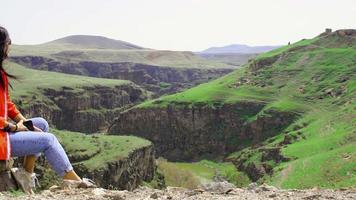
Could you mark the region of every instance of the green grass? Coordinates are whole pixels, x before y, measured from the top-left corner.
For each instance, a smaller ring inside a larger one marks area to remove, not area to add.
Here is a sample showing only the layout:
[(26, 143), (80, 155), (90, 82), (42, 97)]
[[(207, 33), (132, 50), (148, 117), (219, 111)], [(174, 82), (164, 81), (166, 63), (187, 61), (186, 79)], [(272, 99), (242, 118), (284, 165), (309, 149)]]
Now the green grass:
[(17, 64), (13, 63), (6, 63), (6, 70), (10, 73), (19, 77), (19, 80), (9, 80), (15, 90), (10, 89), (11, 97), (15, 99), (24, 96), (33, 96), (40, 97), (41, 89), (60, 89), (64, 87), (75, 89), (79, 89), (84, 86), (95, 86), (97, 85), (111, 87), (131, 83), (130, 81), (109, 79), (87, 77), (85, 76), (71, 75), (60, 73), (44, 71), (29, 69)]
[[(307, 101), (306, 98), (318, 95), (323, 95), (323, 89), (333, 88), (340, 89), (341, 83), (336, 81), (345, 75), (350, 76), (355, 73), (354, 62), (356, 55), (356, 50), (353, 48), (325, 48), (321, 47), (305, 51), (302, 49), (289, 54), (280, 61), (259, 71), (256, 75), (251, 74), (248, 64), (245, 67), (216, 80), (203, 84), (180, 93), (162, 97), (155, 100), (146, 102), (137, 106), (142, 108), (166, 106), (170, 104), (177, 104), (186, 102), (191, 104), (204, 102), (208, 104), (212, 102), (235, 103), (242, 101), (259, 101), (269, 103), (269, 107), (286, 111), (290, 110), (301, 111), (307, 110), (311, 107), (315, 106), (314, 102)], [(265, 54), (261, 54), (257, 59), (263, 59), (280, 53), (289, 49), (310, 44), (318, 40), (314, 38), (310, 40), (304, 40), (295, 44), (281, 48)], [(241, 80), (241, 78), (253, 83), (238, 84)], [(299, 92), (300, 88), (303, 88), (304, 93)], [(355, 88), (354, 80), (351, 87)], [(331, 103), (325, 101), (320, 103)], [(321, 80), (315, 80), (316, 78)]]
[(88, 158), (79, 162), (86, 166), (90, 170), (94, 170), (104, 166), (109, 163), (126, 158), (132, 152), (140, 148), (147, 146), (152, 145), (150, 141), (140, 138), (133, 136), (114, 136), (98, 134), (90, 135), (86, 135), (81, 133), (68, 131), (51, 130), (58, 138), (68, 154), (80, 158)]
[[(197, 176), (194, 175), (191, 170), (183, 169), (176, 165), (175, 163), (169, 162), (161, 158), (160, 157), (157, 161), (157, 169), (164, 177), (165, 182), (166, 186), (181, 187), (192, 189), (200, 188), (199, 187), (201, 183)], [(152, 185), (152, 183), (149, 184)]]
[(256, 87), (226, 87), (236, 82), (237, 78), (242, 75), (242, 71), (237, 71), (223, 77), (213, 81), (199, 85), (199, 86), (189, 89), (181, 93), (165, 96), (159, 98), (154, 100), (145, 102), (137, 106), (141, 108), (158, 107), (163, 107), (169, 104), (174, 104), (187, 103), (191, 104), (198, 103), (203, 103), (212, 104), (216, 102), (229, 103), (235, 103), (241, 101), (253, 101), (262, 102), (271, 101), (273, 98), (273, 94), (269, 91), (262, 90)]
[[(355, 108), (350, 105), (338, 112), (325, 112), (321, 114), (310, 114), (301, 120), (313, 120), (309, 125), (301, 130), (306, 135), (307, 139), (289, 145), (282, 151), (285, 156), (294, 158), (296, 159), (279, 167), (279, 173), (270, 181), (274, 184), (287, 188), (309, 188), (315, 186), (330, 188), (337, 188), (356, 185), (356, 153), (355, 149), (356, 143), (356, 134), (355, 130), (356, 124), (355, 120), (356, 114), (351, 111)], [(307, 178), (304, 174), (308, 174)], [(294, 170), (289, 170), (291, 168)]]
[[(206, 160), (202, 160), (198, 162), (189, 163), (183, 162), (169, 162), (159, 158), (158, 163), (158, 168), (164, 175), (168, 186), (174, 186), (193, 187), (191, 186), (197, 187), (202, 184), (210, 183), (214, 181), (214, 176), (218, 175), (223, 178), (239, 187), (246, 186), (250, 181), (246, 175), (241, 172), (237, 171), (232, 163), (224, 162), (215, 162)], [(176, 174), (182, 174), (178, 177), (176, 177)], [(179, 173), (176, 172), (179, 171)]]
[(4, 195), (9, 196), (12, 198), (22, 198), (22, 197), (24, 198), (28, 195), (21, 190), (19, 189), (17, 190), (13, 190), (6, 192), (4, 192)]
[(278, 167), (279, 172), (272, 178), (271, 183), (280, 187), (287, 188), (311, 188), (317, 186), (323, 188), (337, 188), (354, 186), (356, 182), (356, 154), (354, 149), (356, 144), (356, 142), (350, 144), (341, 146), (334, 149), (329, 149), (325, 151), (295, 160), (295, 161), (284, 164)]

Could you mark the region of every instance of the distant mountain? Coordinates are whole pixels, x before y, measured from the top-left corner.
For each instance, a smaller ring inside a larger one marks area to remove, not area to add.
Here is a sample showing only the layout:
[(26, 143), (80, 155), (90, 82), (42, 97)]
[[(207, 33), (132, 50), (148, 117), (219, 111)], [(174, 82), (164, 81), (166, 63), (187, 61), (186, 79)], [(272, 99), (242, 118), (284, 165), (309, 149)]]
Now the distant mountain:
[(212, 61), (225, 63), (229, 65), (237, 66), (241, 66), (248, 62), (248, 60), (249, 60), (257, 56), (259, 54), (253, 53), (254, 54), (240, 53), (198, 53), (197, 55), (205, 59)]
[(144, 48), (124, 41), (112, 39), (105, 37), (101, 36), (81, 35), (71, 35), (73, 36), (69, 36), (62, 38), (43, 44), (41, 45), (50, 45), (48, 46), (55, 45), (68, 45), (77, 47), (82, 48), (106, 49), (144, 49)]
[(251, 46), (239, 44), (232, 44), (234, 45), (230, 45), (221, 47), (212, 47), (198, 53), (201, 54), (229, 54), (233, 53), (244, 54), (250, 54), (263, 53), (277, 48), (281, 46)]

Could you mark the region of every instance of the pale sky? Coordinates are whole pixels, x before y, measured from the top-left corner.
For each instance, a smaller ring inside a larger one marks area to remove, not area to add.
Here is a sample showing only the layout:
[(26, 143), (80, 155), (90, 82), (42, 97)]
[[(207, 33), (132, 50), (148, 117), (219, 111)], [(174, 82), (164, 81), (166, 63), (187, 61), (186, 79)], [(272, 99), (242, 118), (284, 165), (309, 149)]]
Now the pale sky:
[(297, 41), (301, 39), (314, 37), (329, 27), (333, 29), (351, 28), (356, 29), (356, 0), (3, 0), (0, 4), (0, 25), (6, 27), (9, 31), (13, 42), (17, 44), (38, 44), (74, 34), (99, 35), (126, 41), (144, 47), (158, 49), (198, 51), (214, 46), (222, 46), (232, 44), (265, 45), (279, 45)]

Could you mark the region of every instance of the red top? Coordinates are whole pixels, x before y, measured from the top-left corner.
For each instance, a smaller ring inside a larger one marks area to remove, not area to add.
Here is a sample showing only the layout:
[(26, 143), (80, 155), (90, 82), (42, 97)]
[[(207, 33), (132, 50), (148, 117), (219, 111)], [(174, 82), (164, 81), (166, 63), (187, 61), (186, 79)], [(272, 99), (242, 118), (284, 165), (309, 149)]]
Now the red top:
[(7, 77), (3, 71), (1, 75), (4, 81), (4, 88), (0, 86), (0, 160), (6, 160), (10, 159), (11, 155), (11, 149), (9, 137), (8, 133), (4, 131), (3, 130), (5, 123), (8, 119), (9, 118), (13, 119), (20, 113), (13, 102), (11, 100), (8, 91), (8, 81)]

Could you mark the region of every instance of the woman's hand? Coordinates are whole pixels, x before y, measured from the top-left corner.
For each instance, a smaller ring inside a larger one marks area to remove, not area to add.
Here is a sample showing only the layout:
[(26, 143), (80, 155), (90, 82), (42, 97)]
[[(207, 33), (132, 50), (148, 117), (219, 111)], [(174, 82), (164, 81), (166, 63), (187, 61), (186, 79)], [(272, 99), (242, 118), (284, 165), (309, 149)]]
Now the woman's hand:
[(17, 129), (15, 130), (16, 132), (21, 131), (28, 131), (27, 127), (23, 125), (23, 120), (21, 120), (15, 125), (17, 125)]
[(35, 126), (34, 127), (34, 131), (37, 132), (43, 132), (41, 129)]
[[(23, 122), (25, 121), (21, 120), (17, 123), (18, 128), (17, 131), (29, 131), (27, 127), (23, 125)], [(44, 132), (42, 130), (35, 126), (32, 127), (34, 127), (34, 131), (37, 132)]]

